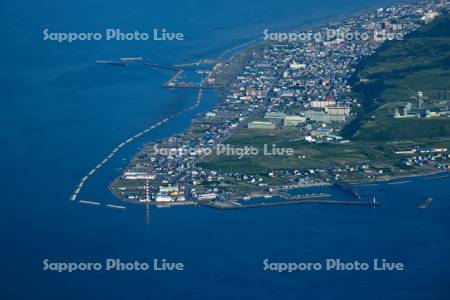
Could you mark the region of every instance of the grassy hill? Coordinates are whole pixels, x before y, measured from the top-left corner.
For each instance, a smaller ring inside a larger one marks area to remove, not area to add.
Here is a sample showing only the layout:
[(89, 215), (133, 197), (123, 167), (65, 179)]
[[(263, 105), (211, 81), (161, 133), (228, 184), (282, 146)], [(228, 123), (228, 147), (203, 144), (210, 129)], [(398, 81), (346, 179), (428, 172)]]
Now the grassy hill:
[[(392, 115), (396, 105), (408, 100), (419, 91), (423, 91), (425, 95), (434, 102), (439, 90), (450, 90), (450, 16), (447, 14), (440, 17), (416, 31), (406, 36), (404, 40), (388, 42), (379, 48), (374, 55), (362, 61), (357, 67), (357, 71), (352, 79), (353, 90), (362, 103), (358, 118), (344, 128), (343, 134), (356, 140), (365, 141), (381, 141), (439, 137), (450, 136), (450, 118), (422, 119), (393, 119)], [(361, 78), (369, 79), (368, 83), (359, 82)]]

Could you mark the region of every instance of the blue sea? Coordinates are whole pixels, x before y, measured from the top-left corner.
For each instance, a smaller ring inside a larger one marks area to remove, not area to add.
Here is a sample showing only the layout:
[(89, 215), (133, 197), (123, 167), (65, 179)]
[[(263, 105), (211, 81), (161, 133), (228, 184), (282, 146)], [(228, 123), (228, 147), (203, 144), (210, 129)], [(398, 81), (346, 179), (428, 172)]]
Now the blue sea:
[[(1, 196), (1, 299), (371, 299), (450, 299), (448, 280), (450, 268), (450, 201), (449, 178), (428, 179), (416, 178), (407, 183), (395, 185), (384, 183), (359, 189), (367, 193), (375, 193), (381, 205), (377, 208), (340, 206), (304, 205), (229, 211), (219, 211), (198, 207), (182, 207), (150, 210), (150, 223), (146, 225), (146, 209), (140, 206), (127, 206), (126, 211), (76, 204), (68, 199), (81, 178), (117, 145), (136, 133), (172, 114), (191, 106), (195, 102), (196, 92), (192, 90), (165, 90), (160, 85), (172, 75), (172, 71), (134, 66), (123, 68), (95, 64), (95, 60), (113, 60), (123, 56), (142, 56), (150, 62), (161, 64), (183, 63), (219, 56), (227, 50), (261, 37), (265, 27), (272, 31), (303, 26), (371, 7), (387, 4), (393, 1), (357, 0), (201, 1), (100, 1), (1, 1), (0, 6), (0, 23), (2, 31), (0, 80), (1, 92), (0, 126)], [(118, 155), (90, 179), (80, 195), (83, 199), (121, 205), (107, 190), (108, 185), (144, 143), (182, 131), (198, 113), (206, 111), (215, 105), (218, 94), (208, 90), (200, 107), (181, 115), (123, 148)], [(133, 271), (60, 273), (42, 270), (44, 258), (54, 262), (102, 262), (107, 258), (118, 258), (124, 261), (150, 262), (155, 258), (184, 263), (184, 271), (174, 272)], [(405, 271), (387, 272), (316, 271), (284, 273), (263, 270), (263, 259), (275, 262), (322, 262), (329, 257), (346, 261), (370, 262), (375, 258), (404, 263)], [(53, 32), (103, 32), (105, 28), (118, 28), (124, 31), (150, 32), (155, 28), (184, 33), (185, 41), (90, 41), (67, 43), (44, 41), (42, 31), (47, 28)], [(333, 188), (314, 188), (306, 191), (326, 191), (341, 199), (351, 196)], [(423, 212), (416, 207), (430, 196), (436, 200)]]

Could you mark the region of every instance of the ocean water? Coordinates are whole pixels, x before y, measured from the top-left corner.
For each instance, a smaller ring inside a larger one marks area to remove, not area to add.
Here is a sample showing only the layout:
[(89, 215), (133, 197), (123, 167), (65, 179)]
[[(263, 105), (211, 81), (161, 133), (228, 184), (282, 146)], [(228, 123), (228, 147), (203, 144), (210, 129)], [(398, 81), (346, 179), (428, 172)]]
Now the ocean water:
[[(274, 31), (298, 26), (389, 2), (369, 0), (293, 1), (130, 1), (81, 1), (76, 2), (46, 1), (35, 2), (9, 1), (0, 4), (2, 36), (0, 80), (1, 89), (0, 144), (2, 207), (0, 211), (2, 256), (2, 299), (259, 299), (381, 299), (448, 299), (449, 245), (449, 179), (425, 180), (418, 178), (401, 185), (382, 184), (364, 189), (375, 193), (381, 204), (379, 208), (307, 205), (223, 212), (199, 207), (185, 207), (151, 210), (151, 223), (146, 225), (143, 207), (130, 206), (124, 211), (74, 204), (67, 200), (81, 178), (119, 143), (135, 133), (194, 103), (196, 92), (189, 90), (168, 91), (160, 86), (173, 72), (137, 67), (124, 68), (94, 65), (95, 60), (131, 56), (143, 56), (154, 63), (169, 64), (189, 62), (202, 58), (218, 56), (228, 49), (262, 36), (262, 29)], [(80, 198), (120, 205), (105, 189), (143, 143), (182, 131), (198, 113), (214, 106), (218, 95), (210, 90), (199, 108), (170, 121), (126, 147), (107, 165), (91, 178)], [(265, 258), (275, 262), (322, 261), (327, 258), (368, 261), (378, 257), (405, 263), (406, 272), (306, 272), (282, 273), (262, 271)], [(151, 31), (154, 27), (185, 33), (185, 42), (123, 42), (102, 41), (59, 43), (42, 40), (42, 31), (45, 27), (55, 32), (102, 31), (106, 28), (119, 28), (124, 31)], [(93, 262), (117, 257), (125, 261), (150, 261), (155, 258), (184, 263), (185, 272), (91, 272), (59, 273), (42, 271), (42, 259), (58, 262)], [(416, 206), (432, 195), (436, 200), (426, 211), (418, 211)], [(332, 189), (334, 196), (344, 198), (349, 196)]]

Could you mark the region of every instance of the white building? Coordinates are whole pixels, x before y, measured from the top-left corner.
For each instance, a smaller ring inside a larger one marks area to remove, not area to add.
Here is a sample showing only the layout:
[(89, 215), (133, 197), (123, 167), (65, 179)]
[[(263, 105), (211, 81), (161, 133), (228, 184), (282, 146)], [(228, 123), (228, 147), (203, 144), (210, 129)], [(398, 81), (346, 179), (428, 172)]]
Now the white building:
[(336, 115), (342, 115), (349, 116), (350, 114), (350, 107), (348, 106), (327, 106), (329, 107), (325, 107), (325, 112), (329, 114)]
[(215, 193), (207, 193), (205, 194), (201, 194), (196, 197), (200, 200), (212, 200), (217, 198), (217, 194)]
[(317, 100), (315, 101), (311, 101), (310, 103), (312, 108), (324, 108), (330, 106), (336, 105), (336, 101), (332, 100), (317, 101)]
[(284, 119), (284, 126), (297, 126), (297, 125), (305, 122), (306, 121), (306, 117), (297, 115), (292, 115), (290, 116), (286, 116)]
[(124, 173), (124, 178), (127, 180), (152, 180), (156, 178), (156, 175), (147, 173), (145, 172), (133, 172), (129, 171)]
[(173, 200), (174, 199), (170, 196), (158, 195), (155, 200), (157, 202), (172, 202)]

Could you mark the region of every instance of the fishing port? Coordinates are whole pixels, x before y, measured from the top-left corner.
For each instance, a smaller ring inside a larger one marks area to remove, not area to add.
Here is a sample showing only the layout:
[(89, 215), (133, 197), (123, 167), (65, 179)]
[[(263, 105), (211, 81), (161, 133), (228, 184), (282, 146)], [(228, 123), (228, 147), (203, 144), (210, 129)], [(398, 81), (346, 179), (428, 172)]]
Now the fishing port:
[[(192, 63), (165, 65), (147, 62), (141, 57), (122, 57), (119, 63), (138, 63), (146, 66), (176, 72), (162, 85), (166, 88), (186, 88), (199, 89), (197, 100), (193, 106), (170, 116), (131, 137), (119, 145), (81, 180), (70, 199), (76, 200), (86, 180), (113, 157), (121, 148), (185, 111), (197, 108), (205, 89), (221, 87), (219, 101), (214, 108), (191, 121), (191, 125), (183, 132), (146, 144), (123, 171), (121, 175), (112, 182), (108, 189), (119, 199), (131, 203), (165, 207), (175, 205), (201, 205), (220, 209), (251, 208), (268, 206), (312, 203), (369, 206), (379, 206), (374, 194), (361, 194), (350, 182), (360, 184), (396, 177), (391, 162), (373, 162), (364, 157), (365, 153), (380, 160), (394, 157), (396, 165), (419, 166), (428, 171), (434, 172), (448, 168), (445, 161), (449, 155), (446, 147), (416, 147), (406, 150), (392, 149), (388, 156), (384, 151), (386, 147), (361, 145), (355, 150), (353, 143), (339, 134), (345, 124), (355, 117), (352, 110), (359, 103), (349, 92), (348, 78), (352, 75), (352, 68), (362, 57), (371, 55), (383, 43), (375, 41), (359, 41), (355, 44), (339, 40), (339, 47), (335, 48), (336, 41), (324, 41), (308, 45), (289, 43), (267, 43), (226, 59), (201, 59)], [(271, 155), (274, 163), (266, 163), (269, 157), (247, 158), (239, 161), (231, 155), (206, 155), (201, 152), (207, 149), (215, 149), (224, 143), (255, 146), (257, 140), (265, 141), (264, 147), (277, 142), (296, 146), (295, 156), (276, 160), (276, 155)], [(414, 18), (405, 20), (404, 26), (396, 26), (394, 30), (406, 34), (419, 28), (420, 16), (415, 15), (415, 7), (407, 7), (379, 16), (368, 14), (342, 24), (333, 24), (337, 29), (351, 25), (355, 30), (368, 30), (368, 23), (385, 24), (398, 15), (412, 14)], [(328, 195), (313, 195), (293, 196), (276, 192), (282, 189), (329, 184), (355, 199), (345, 201), (322, 199)], [(389, 182), (390, 186), (409, 182), (409, 180)], [(319, 67), (327, 71), (317, 79), (317, 72)], [(395, 155), (411, 154), (416, 156), (406, 159)], [(321, 159), (310, 159), (311, 154), (319, 155)], [(256, 203), (254, 194), (263, 196)], [(204, 65), (211, 65), (208, 69), (197, 68)], [(317, 28), (319, 34), (326, 28)], [(106, 64), (114, 61), (99, 61)], [(303, 78), (302, 83), (295, 78)], [(255, 170), (258, 165), (264, 166)]]

